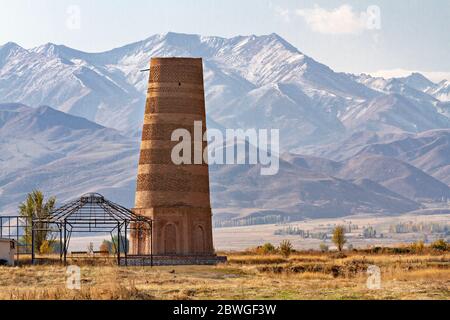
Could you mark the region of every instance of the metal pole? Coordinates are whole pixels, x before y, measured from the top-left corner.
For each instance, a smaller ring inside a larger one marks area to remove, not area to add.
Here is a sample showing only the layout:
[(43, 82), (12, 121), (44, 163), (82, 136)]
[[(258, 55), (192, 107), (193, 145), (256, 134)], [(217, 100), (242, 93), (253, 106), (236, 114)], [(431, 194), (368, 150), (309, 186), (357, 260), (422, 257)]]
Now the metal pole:
[(128, 245), (128, 240), (127, 229), (128, 225), (126, 220), (125, 223), (125, 248), (124, 252), (125, 258), (125, 266), (128, 266), (128, 248), (129, 250)]
[[(20, 262), (19, 238), (19, 217), (17, 217), (16, 220), (16, 242), (15, 244), (17, 264), (21, 263)], [(2, 225), (0, 222), (0, 229), (2, 229)]]
[(150, 223), (150, 246), (151, 254), (150, 252), (151, 258), (151, 267), (153, 267), (153, 218)]
[(33, 266), (35, 263), (35, 244), (34, 227), (34, 223), (32, 220), (31, 227), (31, 246), (32, 262)]
[(62, 231), (62, 225), (59, 226), (59, 231), (60, 253), (60, 262), (62, 262), (63, 256), (63, 248)]
[(117, 252), (118, 266), (120, 266), (120, 241), (121, 243), (120, 234), (121, 236), (120, 231), (120, 223), (118, 223), (117, 228), (118, 232), (117, 230)]
[(64, 265), (68, 264), (67, 263), (67, 230), (66, 223), (68, 222), (64, 221), (64, 247), (63, 251), (64, 257)]

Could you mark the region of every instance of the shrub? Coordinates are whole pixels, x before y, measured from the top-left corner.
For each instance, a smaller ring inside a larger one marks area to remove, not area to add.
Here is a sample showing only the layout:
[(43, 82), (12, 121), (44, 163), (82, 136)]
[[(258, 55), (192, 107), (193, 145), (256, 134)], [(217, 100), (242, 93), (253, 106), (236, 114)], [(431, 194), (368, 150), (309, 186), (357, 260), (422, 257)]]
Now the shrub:
[(325, 253), (326, 252), (330, 251), (329, 250), (328, 244), (327, 246), (325, 243), (321, 243), (320, 246), (320, 250)]
[(338, 252), (334, 252), (330, 257), (333, 259), (342, 259), (347, 258), (347, 254), (346, 256), (343, 252), (339, 251)]
[(407, 247), (394, 247), (389, 249), (391, 253), (396, 254), (408, 254), (412, 252), (411, 248)]
[(39, 249), (40, 254), (51, 254), (53, 251), (53, 249), (50, 241), (46, 240), (44, 240), (41, 245)]
[(371, 248), (371, 253), (377, 254), (383, 252), (383, 248), (378, 246)]
[(411, 250), (415, 253), (423, 253), (425, 246), (423, 241), (418, 241), (412, 244), (411, 245)]
[(270, 243), (265, 243), (264, 245), (260, 247), (260, 250), (262, 254), (270, 254), (276, 252), (276, 248)]
[(0, 266), (6, 266), (8, 262), (6, 260), (2, 259), (0, 259)]
[(108, 254), (112, 253), (112, 243), (109, 241), (105, 240), (104, 239), (102, 243), (99, 248), (99, 249), (104, 255), (108, 255)]
[(449, 248), (449, 244), (443, 239), (439, 239), (437, 240), (431, 244), (431, 248), (438, 251), (447, 251)]
[(279, 250), (283, 257), (288, 258), (291, 254), (293, 250), (293, 248), (292, 244), (289, 240), (285, 240), (280, 243)]

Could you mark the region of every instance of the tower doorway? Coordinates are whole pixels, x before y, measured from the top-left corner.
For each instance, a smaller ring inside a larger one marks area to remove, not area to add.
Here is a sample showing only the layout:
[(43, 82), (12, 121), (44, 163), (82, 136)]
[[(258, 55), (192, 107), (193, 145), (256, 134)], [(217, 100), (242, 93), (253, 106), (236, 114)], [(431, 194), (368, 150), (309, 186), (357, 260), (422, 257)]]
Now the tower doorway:
[(167, 224), (164, 228), (164, 253), (167, 254), (176, 254), (177, 252), (177, 233), (176, 228), (174, 224), (170, 223), (171, 224)]
[(193, 243), (194, 241), (194, 253), (196, 254), (200, 254), (205, 253), (205, 234), (204, 229), (201, 225), (197, 225), (194, 230), (193, 236), (194, 236)]

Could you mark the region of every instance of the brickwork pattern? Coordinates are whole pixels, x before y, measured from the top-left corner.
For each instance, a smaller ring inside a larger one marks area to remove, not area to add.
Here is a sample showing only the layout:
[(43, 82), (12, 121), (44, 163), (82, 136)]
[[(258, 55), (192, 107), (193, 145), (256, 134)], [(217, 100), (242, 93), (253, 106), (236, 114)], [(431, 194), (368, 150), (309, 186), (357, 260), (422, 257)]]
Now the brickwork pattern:
[[(154, 58), (151, 62), (143, 131), (136, 190), (135, 213), (152, 217), (154, 222), (152, 236), (153, 254), (159, 255), (174, 254), (180, 256), (212, 256), (214, 252), (212, 236), (209, 177), (207, 164), (186, 164), (178, 166), (172, 162), (171, 155), (173, 146), (178, 144), (171, 141), (172, 132), (177, 129), (187, 129), (194, 139), (194, 121), (203, 121), (202, 135), (206, 130), (206, 124), (202, 60), (191, 58)], [(138, 245), (138, 236), (132, 236), (131, 254), (144, 254), (135, 248), (145, 248), (142, 244)], [(202, 142), (202, 148), (206, 147), (206, 142)], [(194, 148), (191, 149), (193, 161)], [(149, 253), (147, 247), (144, 253)]]

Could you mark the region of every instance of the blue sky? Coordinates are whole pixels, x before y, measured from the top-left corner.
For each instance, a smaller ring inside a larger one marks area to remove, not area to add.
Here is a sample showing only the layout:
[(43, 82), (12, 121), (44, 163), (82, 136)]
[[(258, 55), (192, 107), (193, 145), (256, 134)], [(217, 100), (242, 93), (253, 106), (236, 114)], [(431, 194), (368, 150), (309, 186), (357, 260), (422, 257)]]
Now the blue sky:
[(329, 0), (325, 1), (275, 0), (229, 0), (225, 1), (201, 0), (159, 0), (0, 0), (0, 44), (12, 41), (28, 48), (51, 42), (91, 52), (107, 50), (135, 41), (141, 40), (155, 33), (178, 32), (229, 37), (238, 35), (278, 33), (304, 53), (338, 71), (355, 72), (368, 72), (386, 75), (396, 75), (413, 71), (420, 71), (437, 81), (450, 75), (450, 0), (398, 0), (394, 1), (374, 0), (343, 1)]

